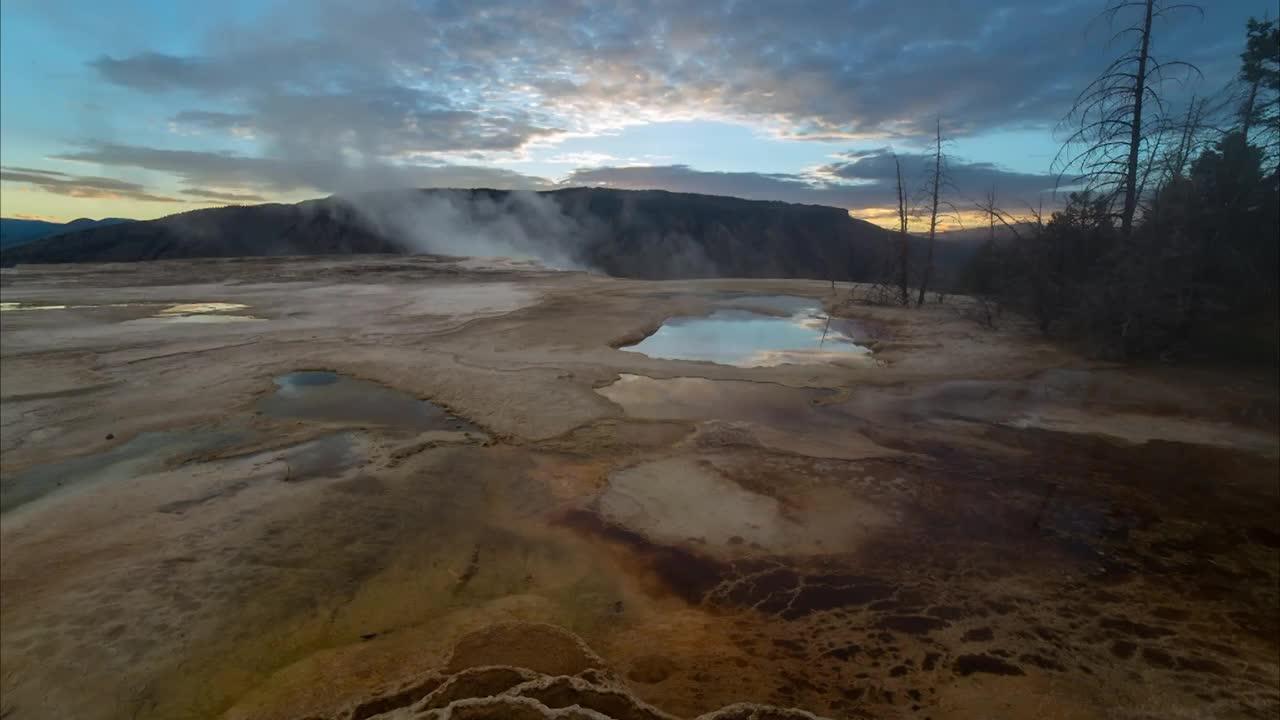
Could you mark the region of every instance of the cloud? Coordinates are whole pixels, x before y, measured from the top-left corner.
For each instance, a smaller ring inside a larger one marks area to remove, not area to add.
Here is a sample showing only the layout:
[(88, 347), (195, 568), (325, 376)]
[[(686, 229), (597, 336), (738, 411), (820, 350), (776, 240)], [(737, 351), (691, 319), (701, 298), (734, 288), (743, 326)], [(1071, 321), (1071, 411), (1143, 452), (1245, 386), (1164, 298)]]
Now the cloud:
[(25, 213), (15, 213), (9, 217), (11, 217), (15, 219), (39, 221), (57, 223), (61, 221), (53, 217), (44, 215)]
[[(153, 94), (192, 93), (242, 105), (236, 112), (277, 139), (290, 127), (301, 136), (334, 137), (333, 125), (349, 128), (353, 145), (406, 152), (514, 150), (569, 130), (587, 132), (653, 119), (732, 118), (768, 125), (785, 137), (831, 139), (927, 135), (934, 115), (942, 114), (959, 134), (1055, 123), (1075, 93), (1106, 60), (1107, 28), (1083, 31), (1102, 5), (1099, 0), (1015, 3), (1004, 0), (919, 0), (906, 4), (890, 0), (815, 0), (793, 3), (644, 0), (603, 6), (593, 0), (530, 3), (519, 0), (478, 0), (466, 3), (312, 3), (287, 7), (254, 25), (221, 27), (208, 53), (180, 56), (151, 51), (93, 60), (92, 68), (108, 82)], [(1206, 35), (1241, 41), (1234, 12), (1211, 14), (1209, 25), (1182, 18), (1160, 29), (1161, 48), (1202, 47)]]
[[(589, 168), (576, 170), (565, 179), (566, 184), (598, 185), (628, 189), (652, 189), (734, 196), (750, 199), (826, 205), (850, 209), (855, 215), (878, 219), (884, 214), (883, 208), (896, 207), (896, 173), (893, 154), (886, 148), (863, 153), (840, 154), (837, 161), (803, 174), (701, 171), (682, 165)], [(1054, 190), (1057, 175), (1014, 172), (989, 163), (971, 162), (953, 158), (947, 163), (951, 185), (944, 197), (959, 206), (971, 206), (994, 187), (999, 200), (1012, 209), (1034, 204)], [(919, 196), (932, 157), (922, 154), (898, 153), (905, 179), (912, 196)]]
[(575, 170), (564, 181), (564, 185), (594, 185), (628, 189), (659, 189), (676, 192), (722, 195), (761, 200), (779, 200), (789, 202), (832, 205), (838, 205), (848, 196), (841, 196), (831, 191), (830, 187), (815, 183), (803, 176), (790, 174), (771, 174), (748, 172), (723, 172), (698, 170), (685, 165), (667, 165), (663, 166), (610, 166)]
[[(945, 194), (972, 201), (984, 197), (988, 191), (994, 190), (998, 196), (1022, 201), (1035, 200), (1045, 193), (1053, 193), (1058, 185), (1058, 175), (1051, 173), (1029, 173), (1012, 171), (988, 162), (971, 162), (944, 156)], [(838, 183), (869, 184), (896, 193), (896, 170), (894, 153), (888, 147), (869, 151), (838, 153), (837, 161), (815, 169), (812, 174)], [(921, 153), (897, 153), (897, 160), (901, 165), (908, 193), (914, 195), (923, 190), (932, 170), (933, 156)], [(887, 198), (896, 202), (894, 195)]]
[(174, 174), (186, 185), (196, 188), (248, 188), (264, 192), (305, 192), (348, 193), (379, 189), (411, 187), (489, 187), (497, 189), (541, 189), (551, 184), (545, 179), (508, 170), (483, 166), (398, 164), (384, 162), (352, 163), (338, 153), (307, 158), (281, 158), (217, 152), (163, 149), (108, 143), (91, 143), (79, 150), (55, 155), (55, 159), (107, 166), (137, 168)]
[(582, 152), (562, 153), (547, 158), (543, 161), (550, 164), (562, 164), (583, 167), (590, 167), (601, 166), (613, 162), (618, 162), (622, 159), (606, 153), (587, 151)]
[(171, 125), (180, 130), (200, 132), (220, 132), (239, 137), (265, 137), (278, 155), (309, 154), (317, 147), (346, 147), (374, 157), (439, 153), (514, 152), (535, 139), (560, 133), (558, 128), (541, 126), (529, 111), (509, 108), (484, 111), (460, 109), (431, 92), (401, 87), (389, 86), (318, 94), (274, 93), (257, 96), (247, 102), (248, 112), (181, 111), (171, 119)]
[[(186, 55), (152, 49), (97, 57), (88, 65), (97, 80), (163, 101), (174, 133), (203, 135), (216, 148), (218, 138), (252, 139), (244, 154), (87, 142), (59, 158), (168, 172), (192, 187), (247, 194), (300, 191), (347, 192), (388, 187), (448, 187), (545, 188), (549, 181), (488, 165), (529, 159), (531, 149), (652, 120), (711, 119), (749, 123), (785, 138), (830, 142), (875, 139), (917, 149), (941, 114), (953, 137), (1027, 128), (1047, 130), (1058, 122), (1077, 92), (1118, 49), (1106, 47), (1107, 28), (1084, 32), (1102, 0), (1012, 3), (1008, 0), (814, 0), (791, 2), (689, 2), (685, 0), (634, 0), (630, 2), (489, 0), (353, 2), (284, 2), (242, 23), (220, 23)], [(598, 153), (553, 155), (550, 162), (578, 167), (569, 180), (666, 184), (661, 186), (854, 207), (883, 207), (893, 201), (885, 186), (883, 158), (843, 158), (806, 174), (709, 173), (678, 165), (628, 169), (631, 161)], [(1189, 15), (1159, 28), (1159, 51), (1201, 63), (1210, 84), (1234, 74), (1243, 2), (1223, 3), (1228, 12), (1210, 12), (1202, 24)], [(973, 164), (954, 167), (959, 185), (972, 186), (998, 181), (1020, 192), (1034, 190), (1042, 179)]]
[(244, 203), (267, 202), (266, 198), (260, 195), (222, 192), (199, 189), (183, 189), (181, 194), (204, 199), (208, 201), (216, 202), (237, 203), (237, 204)]
[(3, 170), (12, 172), (21, 173), (37, 174), (56, 177), (69, 177), (66, 173), (55, 171), (13, 166), (4, 166)]
[(231, 78), (218, 79), (216, 70), (208, 62), (194, 58), (186, 58), (154, 52), (144, 52), (119, 60), (109, 57), (101, 57), (91, 62), (91, 66), (109, 81), (147, 91), (160, 91), (186, 89), (193, 90), (207, 90), (224, 89), (235, 86)]
[(146, 192), (143, 185), (110, 178), (86, 176), (72, 176), (60, 172), (20, 168), (0, 167), (0, 181), (24, 184), (39, 188), (47, 192), (76, 198), (127, 199), (150, 202), (182, 203), (179, 199), (156, 195)]
[(229, 113), (209, 111), (182, 111), (169, 120), (171, 130), (179, 134), (202, 134), (210, 131), (228, 134), (235, 137), (248, 139), (254, 137), (254, 130), (251, 116), (243, 113)]

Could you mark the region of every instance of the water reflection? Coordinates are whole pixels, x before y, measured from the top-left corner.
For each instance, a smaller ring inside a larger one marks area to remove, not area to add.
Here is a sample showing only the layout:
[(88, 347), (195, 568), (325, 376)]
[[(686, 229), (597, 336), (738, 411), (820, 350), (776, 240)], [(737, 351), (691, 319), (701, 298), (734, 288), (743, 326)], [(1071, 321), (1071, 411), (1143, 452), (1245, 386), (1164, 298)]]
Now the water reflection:
[(817, 300), (790, 296), (751, 296), (732, 300), (735, 305), (760, 308), (780, 315), (766, 315), (741, 309), (718, 310), (707, 316), (671, 318), (654, 333), (639, 343), (622, 349), (656, 358), (686, 360), (701, 360), (743, 367), (763, 367), (787, 364), (814, 364), (869, 355), (870, 349), (856, 343), (856, 339), (867, 335), (854, 321), (827, 316)]

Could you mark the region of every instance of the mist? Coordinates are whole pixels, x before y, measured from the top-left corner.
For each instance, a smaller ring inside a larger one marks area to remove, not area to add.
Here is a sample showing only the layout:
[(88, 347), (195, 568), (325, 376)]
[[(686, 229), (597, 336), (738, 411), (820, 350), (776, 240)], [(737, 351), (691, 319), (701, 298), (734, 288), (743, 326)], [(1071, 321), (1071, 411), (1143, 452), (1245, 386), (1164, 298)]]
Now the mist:
[(504, 257), (516, 260), (533, 260), (553, 269), (586, 269), (581, 260), (585, 234), (580, 222), (566, 214), (555, 200), (530, 191), (409, 190), (362, 194), (334, 198), (351, 208), (375, 231), (417, 253), (481, 257)]

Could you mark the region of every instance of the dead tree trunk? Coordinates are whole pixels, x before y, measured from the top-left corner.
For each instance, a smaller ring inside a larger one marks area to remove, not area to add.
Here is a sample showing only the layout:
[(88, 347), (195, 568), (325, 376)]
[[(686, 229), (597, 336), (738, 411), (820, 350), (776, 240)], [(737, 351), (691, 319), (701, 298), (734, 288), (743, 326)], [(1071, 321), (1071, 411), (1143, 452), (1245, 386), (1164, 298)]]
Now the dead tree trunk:
[(935, 166), (931, 181), (931, 208), (928, 241), (925, 264), (917, 300), (917, 306), (922, 305), (925, 299), (927, 288), (930, 282), (933, 269), (933, 263), (938, 215), (940, 186), (942, 181), (942, 164), (941, 141), (940, 118), (938, 118), (936, 130), (935, 155)]
[(1140, 40), (1140, 48), (1133, 86), (1132, 115), (1125, 182), (1125, 194), (1121, 220), (1123, 234), (1127, 239), (1132, 233), (1133, 219), (1137, 204), (1137, 191), (1138, 165), (1141, 153), (1143, 101), (1147, 92), (1146, 78), (1154, 0), (1145, 0), (1144, 18)]
[(1199, 100), (1193, 95), (1188, 107), (1187, 114), (1182, 126), (1178, 146), (1170, 163), (1165, 184), (1169, 182), (1181, 180), (1189, 164), (1196, 147), (1196, 139), (1201, 127), (1204, 104), (1204, 100)]
[(994, 186), (988, 191), (987, 198), (987, 203), (989, 222), (989, 230), (987, 242), (994, 246), (995, 241), (995, 227), (996, 215), (995, 211), (996, 201), (996, 194)]
[(1255, 108), (1260, 79), (1255, 77), (1249, 84), (1249, 92), (1241, 108), (1241, 132), (1247, 142), (1252, 122), (1255, 112)]
[(1075, 127), (1052, 164), (1059, 172), (1059, 180), (1106, 198), (1108, 213), (1118, 217), (1122, 237), (1126, 240), (1132, 236), (1136, 215), (1146, 190), (1146, 182), (1170, 125), (1166, 120), (1167, 105), (1162, 97), (1163, 84), (1172, 70), (1196, 76), (1200, 73), (1194, 65), (1178, 60), (1162, 60), (1151, 54), (1153, 43), (1153, 21), (1175, 11), (1200, 8), (1190, 3), (1167, 0), (1111, 0), (1102, 15), (1112, 23), (1122, 14), (1136, 12), (1133, 22), (1116, 32), (1112, 40), (1133, 37), (1132, 47), (1113, 62), (1079, 94), (1063, 122)]
[[(996, 245), (996, 233), (995, 229), (996, 215), (996, 192), (993, 185), (988, 195), (989, 205), (991, 211), (989, 215), (989, 223), (988, 246), (994, 256)], [(997, 286), (993, 286), (991, 290), (995, 307), (995, 314), (997, 318), (1001, 317), (1003, 307), (1001, 299), (1001, 294)]]
[(899, 266), (899, 286), (902, 306), (909, 305), (909, 260), (910, 250), (907, 230), (908, 226), (908, 219), (905, 192), (903, 184), (900, 162), (895, 153), (894, 157), (897, 181), (898, 213), (900, 226), (899, 231), (900, 259)]

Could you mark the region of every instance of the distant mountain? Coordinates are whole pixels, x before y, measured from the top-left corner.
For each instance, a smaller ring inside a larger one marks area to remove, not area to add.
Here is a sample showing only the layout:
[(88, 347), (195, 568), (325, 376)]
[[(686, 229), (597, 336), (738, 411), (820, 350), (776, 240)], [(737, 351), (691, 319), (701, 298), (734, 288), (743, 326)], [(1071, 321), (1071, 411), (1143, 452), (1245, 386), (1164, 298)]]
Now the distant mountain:
[(0, 218), (0, 250), (19, 246), (45, 238), (96, 227), (132, 222), (134, 221), (121, 218), (106, 218), (99, 220), (80, 218), (67, 223), (57, 223), (45, 221), (13, 218)]
[(190, 211), (154, 220), (93, 228), (31, 243), (5, 252), (0, 261), (5, 266), (24, 263), (125, 262), (177, 258), (401, 252), (402, 248), (363, 225), (353, 210), (339, 203), (322, 200), (289, 205), (269, 204), (253, 206), (231, 206)]
[(735, 277), (799, 277), (842, 280), (870, 278), (881, 273), (893, 255), (893, 238), (885, 229), (851, 217), (845, 209), (694, 194), (590, 188), (574, 188), (536, 193), (489, 190), (409, 190), (329, 198), (290, 205), (277, 204), (202, 209), (150, 221), (90, 229), (32, 243), (3, 253), (0, 264), (129, 261), (175, 258), (429, 252), (458, 255), (507, 255), (539, 258), (557, 265), (594, 268), (616, 276), (644, 278)]
[(81, 218), (65, 223), (13, 218), (0, 218), (0, 250), (15, 247), (43, 239), (88, 229), (135, 222), (134, 220), (122, 218), (106, 218), (99, 220)]

